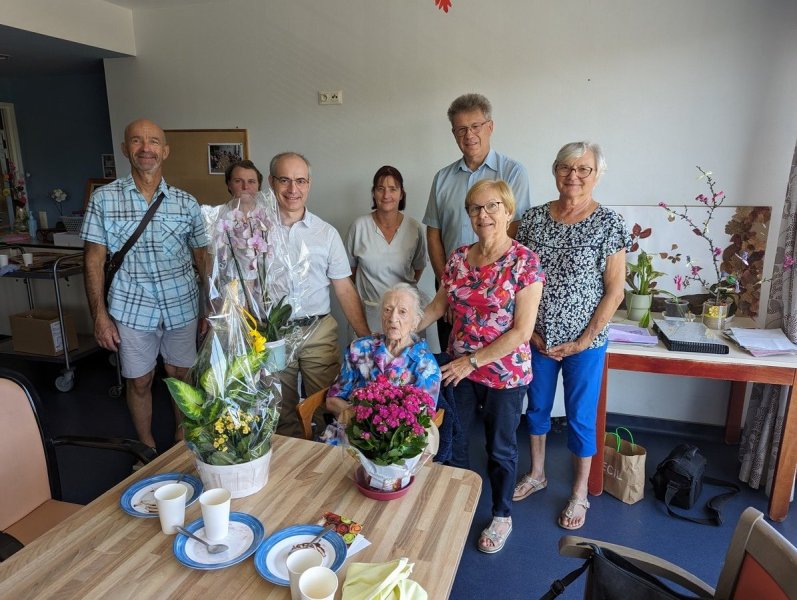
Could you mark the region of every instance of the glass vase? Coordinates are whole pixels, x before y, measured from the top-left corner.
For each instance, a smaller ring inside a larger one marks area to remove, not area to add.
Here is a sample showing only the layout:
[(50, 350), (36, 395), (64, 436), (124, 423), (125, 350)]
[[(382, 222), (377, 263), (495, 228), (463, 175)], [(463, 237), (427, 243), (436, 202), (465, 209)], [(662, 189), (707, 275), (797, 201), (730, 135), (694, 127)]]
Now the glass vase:
[(703, 304), (703, 323), (705, 327), (715, 330), (721, 330), (725, 328), (729, 314), (729, 310), (731, 303), (726, 301), (707, 300)]

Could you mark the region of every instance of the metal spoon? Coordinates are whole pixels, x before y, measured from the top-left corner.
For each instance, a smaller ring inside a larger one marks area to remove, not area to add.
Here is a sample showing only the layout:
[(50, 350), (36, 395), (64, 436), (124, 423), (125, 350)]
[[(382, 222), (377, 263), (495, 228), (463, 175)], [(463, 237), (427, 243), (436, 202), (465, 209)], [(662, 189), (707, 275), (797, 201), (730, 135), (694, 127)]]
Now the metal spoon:
[(176, 526), (177, 530), (181, 533), (197, 541), (206, 546), (209, 554), (215, 554), (224, 552), (230, 549), (226, 544), (211, 544), (195, 535), (190, 532), (182, 527)]
[(290, 554), (297, 550), (305, 548), (314, 548), (320, 552), (325, 557), (325, 552), (322, 546), (317, 543), (325, 534), (335, 529), (335, 524), (329, 524), (316, 535), (310, 542), (306, 542), (295, 544), (290, 550), (288, 554)]

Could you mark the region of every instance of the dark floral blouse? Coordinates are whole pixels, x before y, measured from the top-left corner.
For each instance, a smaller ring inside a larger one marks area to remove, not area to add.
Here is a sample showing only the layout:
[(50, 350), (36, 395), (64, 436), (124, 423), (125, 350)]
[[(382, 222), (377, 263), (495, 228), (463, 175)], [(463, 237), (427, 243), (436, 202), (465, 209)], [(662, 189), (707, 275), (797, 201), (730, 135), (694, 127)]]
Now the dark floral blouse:
[[(541, 269), (546, 273), (546, 279), (535, 329), (545, 341), (547, 349), (574, 340), (584, 332), (605, 292), (603, 276), (607, 262), (607, 257), (630, 247), (631, 241), (623, 216), (601, 205), (583, 221), (573, 224), (563, 224), (553, 220), (550, 213), (550, 203), (530, 208), (525, 212), (518, 230), (517, 240), (539, 256)], [(597, 348), (606, 343), (608, 326), (593, 341), (590, 348)]]

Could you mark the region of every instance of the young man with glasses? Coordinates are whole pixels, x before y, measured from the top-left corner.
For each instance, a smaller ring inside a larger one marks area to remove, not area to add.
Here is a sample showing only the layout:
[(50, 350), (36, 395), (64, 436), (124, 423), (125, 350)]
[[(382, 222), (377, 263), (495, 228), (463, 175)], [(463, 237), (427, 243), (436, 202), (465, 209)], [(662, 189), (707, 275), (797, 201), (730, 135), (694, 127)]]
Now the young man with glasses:
[[(448, 114), (455, 140), (462, 154), (462, 158), (438, 171), (433, 180), (423, 223), (427, 226), (427, 242), (430, 261), (438, 283), (449, 255), (460, 246), (474, 243), (476, 238), (464, 207), (467, 192), (476, 182), (485, 179), (502, 179), (508, 183), (516, 199), (516, 209), (509, 227), (509, 236), (514, 238), (521, 216), (531, 206), (529, 181), (525, 167), (518, 162), (490, 148), (490, 139), (494, 128), (491, 105), (488, 99), (481, 94), (469, 93), (456, 98), (449, 107)], [(441, 349), (446, 349), (451, 328), (447, 314), (438, 321), (438, 335)]]
[(310, 165), (306, 158), (299, 153), (287, 152), (276, 155), (271, 161), (268, 181), (277, 198), (281, 222), (290, 251), (296, 257), (307, 256), (309, 263), (308, 274), (300, 281), (291, 281), (292, 289), (288, 301), (295, 309), (291, 317), (293, 324), (307, 329), (309, 335), (298, 351), (294, 360), (280, 374), (282, 389), (281, 413), (277, 433), (302, 438), (303, 432), (295, 410), (299, 400), (298, 373), (300, 373), (307, 396), (333, 383), (340, 369), (341, 352), (339, 347), (337, 322), (331, 314), (329, 290), (331, 286), (346, 317), (358, 337), (370, 335), (359, 297), (351, 279), (351, 270), (343, 242), (336, 229), (305, 208), (311, 186)]

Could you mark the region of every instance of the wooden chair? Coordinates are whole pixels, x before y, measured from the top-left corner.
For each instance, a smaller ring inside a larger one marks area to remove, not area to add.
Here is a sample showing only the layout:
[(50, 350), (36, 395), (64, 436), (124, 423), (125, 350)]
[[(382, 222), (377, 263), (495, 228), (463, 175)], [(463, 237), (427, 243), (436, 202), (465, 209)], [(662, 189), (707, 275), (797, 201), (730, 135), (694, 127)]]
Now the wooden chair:
[(616, 552), (647, 572), (670, 580), (692, 592), (720, 600), (764, 600), (797, 599), (797, 549), (765, 521), (761, 512), (749, 506), (742, 514), (736, 527), (719, 576), (716, 590), (684, 569), (653, 555), (622, 546), (575, 536), (565, 536), (560, 539), (559, 552), (564, 556), (586, 558), (590, 555), (591, 549), (577, 544), (591, 543)]
[(61, 489), (55, 450), (57, 446), (68, 445), (125, 451), (146, 464), (154, 457), (154, 451), (143, 443), (129, 439), (74, 436), (49, 437), (39, 417), (40, 398), (25, 376), (6, 368), (0, 368), (0, 411), (3, 416), (0, 420), (0, 484), (0, 554), (0, 561), (30, 542), (80, 509), (81, 505), (62, 501)]
[(324, 404), (329, 387), (325, 387), (309, 396), (298, 404), (296, 408), (305, 439), (309, 440), (313, 440), (313, 432), (312, 428), (313, 416), (318, 408)]

